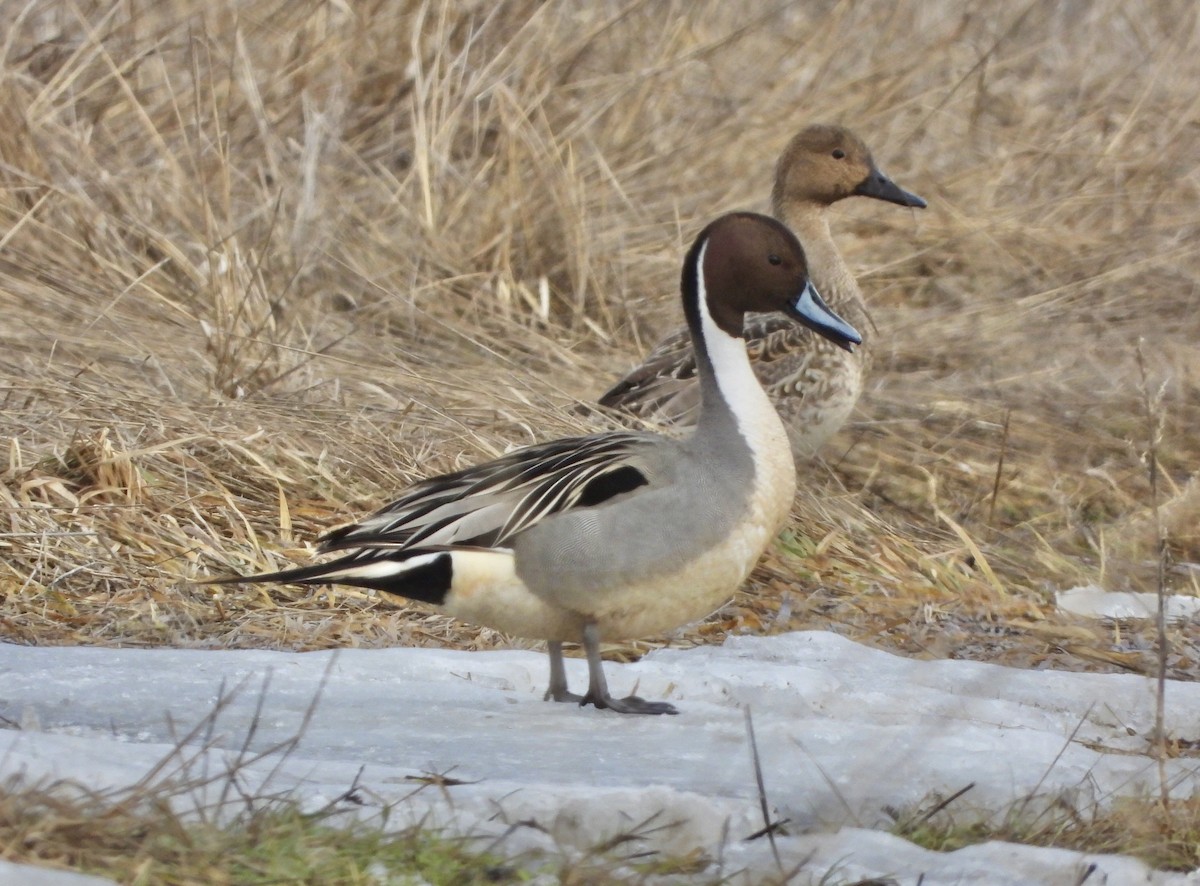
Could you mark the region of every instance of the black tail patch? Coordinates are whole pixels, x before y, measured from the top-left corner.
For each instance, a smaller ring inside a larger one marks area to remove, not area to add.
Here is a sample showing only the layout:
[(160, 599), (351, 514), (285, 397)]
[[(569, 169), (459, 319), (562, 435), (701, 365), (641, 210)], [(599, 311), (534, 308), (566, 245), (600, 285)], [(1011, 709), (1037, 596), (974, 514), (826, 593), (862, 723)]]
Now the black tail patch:
[[(203, 580), (201, 584), (271, 583), (311, 585), (339, 584), (376, 590), (413, 600), (441, 606), (450, 589), (453, 575), (452, 556), (448, 551), (434, 553), (429, 561), (414, 565), (407, 562), (420, 557), (432, 556), (430, 551), (395, 551), (384, 549), (368, 549), (325, 563), (244, 577), (240, 576)], [(371, 566), (372, 575), (354, 574)]]
[(429, 562), (408, 570), (394, 581), (394, 587), (382, 582), (376, 589), (411, 599), (441, 606), (450, 590), (453, 576), (452, 555), (448, 552), (441, 552)]

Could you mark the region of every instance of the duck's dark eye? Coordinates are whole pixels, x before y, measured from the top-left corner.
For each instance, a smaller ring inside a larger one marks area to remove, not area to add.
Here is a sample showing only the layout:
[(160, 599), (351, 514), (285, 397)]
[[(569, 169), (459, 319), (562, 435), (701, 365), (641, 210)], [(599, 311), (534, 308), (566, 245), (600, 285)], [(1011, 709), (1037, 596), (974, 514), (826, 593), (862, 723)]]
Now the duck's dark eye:
[(768, 259), (769, 263), (773, 265), (778, 265), (782, 264), (782, 259), (779, 255), (775, 254), (769, 254)]
[(834, 149), (832, 152), (832, 156), (836, 159), (844, 159), (846, 155), (842, 149)]

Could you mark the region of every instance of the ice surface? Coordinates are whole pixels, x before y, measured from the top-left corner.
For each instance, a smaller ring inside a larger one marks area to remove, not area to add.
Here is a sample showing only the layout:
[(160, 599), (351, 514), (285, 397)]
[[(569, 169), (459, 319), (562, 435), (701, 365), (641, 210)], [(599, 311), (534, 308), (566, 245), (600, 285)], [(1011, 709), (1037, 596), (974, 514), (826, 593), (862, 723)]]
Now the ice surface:
[[(1143, 677), (1018, 670), (974, 662), (909, 660), (815, 631), (772, 637), (732, 637), (723, 646), (657, 651), (634, 665), (606, 664), (612, 692), (673, 701), (682, 713), (676, 717), (635, 717), (542, 701), (548, 668), (544, 653), (398, 649), (305, 653), (0, 646), (0, 716), (23, 727), (0, 733), (0, 777), (23, 771), (27, 778), (68, 777), (97, 788), (130, 785), (163, 760), (160, 779), (180, 770), (181, 756), (172, 749), (199, 723), (206, 727), (188, 741), (186, 774), (214, 776), (211, 787), (190, 791), (190, 803), (211, 803), (221, 794), (224, 773), (236, 766), (242, 791), (294, 797), (311, 809), (335, 802), (354, 784), (358, 815), (389, 806), (392, 823), (423, 821), (467, 833), (498, 836), (527, 821), (505, 837), (504, 847), (543, 846), (590, 848), (616, 834), (639, 832), (636, 848), (682, 854), (701, 847), (726, 874), (747, 869), (748, 883), (777, 870), (766, 840), (745, 841), (763, 825), (743, 711), (751, 709), (769, 803), (790, 835), (777, 840), (785, 866), (807, 860), (799, 884), (835, 872), (834, 882), (888, 875), (900, 883), (1074, 883), (1089, 864), (1099, 865), (1091, 883), (1200, 883), (1200, 876), (1153, 874), (1133, 860), (990, 843), (947, 854), (929, 853), (876, 829), (889, 825), (888, 809), (905, 809), (974, 785), (952, 808), (957, 819), (1007, 812), (1014, 803), (1065, 800), (1080, 807), (1155, 788), (1157, 768), (1146, 752), (1154, 720), (1154, 682)], [(1171, 682), (1167, 690), (1167, 730), (1180, 739), (1200, 739), (1200, 684)], [(1193, 793), (1199, 762), (1177, 758), (1166, 765), (1178, 797)], [(438, 787), (416, 779), (435, 772), (466, 783)], [(586, 683), (584, 662), (567, 660), (573, 686)]]
[(21, 864), (16, 864), (0, 860), (0, 886), (111, 886), (112, 880), (66, 871), (35, 867)]
[[(1158, 605), (1157, 596), (1151, 593), (1121, 592), (1109, 591), (1094, 585), (1073, 588), (1056, 594), (1056, 604), (1059, 609), (1073, 614), (1096, 618), (1113, 619), (1156, 619)], [(1164, 600), (1164, 616), (1169, 621), (1182, 621), (1195, 618), (1200, 612), (1200, 596), (1167, 595)]]

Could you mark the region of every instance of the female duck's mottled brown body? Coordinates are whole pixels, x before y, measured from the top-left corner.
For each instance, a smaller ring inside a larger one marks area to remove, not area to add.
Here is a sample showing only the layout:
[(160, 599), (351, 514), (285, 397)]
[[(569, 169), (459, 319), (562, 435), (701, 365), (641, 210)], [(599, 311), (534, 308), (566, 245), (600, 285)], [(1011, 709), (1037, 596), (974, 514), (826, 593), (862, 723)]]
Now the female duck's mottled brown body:
[[(924, 200), (899, 188), (878, 170), (865, 144), (847, 128), (815, 124), (798, 132), (778, 160), (772, 198), (772, 213), (795, 233), (803, 245), (813, 282), (831, 308), (862, 333), (865, 342), (851, 353), (774, 315), (748, 317), (744, 328), (749, 355), (756, 374), (782, 416), (796, 457), (809, 458), (846, 422), (861, 393), (871, 358), (870, 323), (861, 291), (832, 238), (827, 211), (834, 202), (852, 196), (865, 196), (912, 207), (925, 207)], [(601, 405), (671, 424), (691, 425), (699, 412), (699, 388), (691, 338), (684, 328), (661, 340), (644, 361), (600, 398)]]
[[(599, 641), (652, 634), (701, 618), (728, 600), (786, 519), (795, 489), (795, 469), (782, 423), (752, 372), (741, 334), (746, 312), (782, 311), (847, 349), (861, 340), (856, 331), (830, 311), (809, 283), (803, 251), (792, 233), (769, 217), (743, 213), (721, 217), (702, 232), (686, 258), (682, 278), (683, 303), (695, 349), (701, 405), (696, 430), (681, 439), (646, 433), (610, 432), (527, 447), (492, 462), (418, 483), (393, 503), (358, 524), (337, 529), (321, 538), (321, 551), (350, 551), (332, 562), (226, 581), (267, 581), (312, 584), (339, 583), (368, 587), (435, 604), (453, 616), (522, 636), (548, 639), (551, 663), (550, 698), (583, 701), (627, 713), (675, 713), (670, 704), (609, 696), (599, 656)], [(563, 641), (581, 641), (589, 657), (589, 691), (582, 700), (567, 690), (561, 651)]]

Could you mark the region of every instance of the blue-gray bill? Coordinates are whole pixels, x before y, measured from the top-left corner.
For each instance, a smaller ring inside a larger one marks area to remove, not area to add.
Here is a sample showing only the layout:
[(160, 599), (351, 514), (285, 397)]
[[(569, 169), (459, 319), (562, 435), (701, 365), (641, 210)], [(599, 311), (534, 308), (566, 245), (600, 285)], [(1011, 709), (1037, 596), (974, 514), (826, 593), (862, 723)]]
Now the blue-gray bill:
[(862, 337), (855, 328), (835, 313), (824, 301), (810, 281), (794, 300), (789, 304), (786, 313), (810, 329), (828, 339), (838, 346), (851, 351), (854, 345), (862, 343)]

